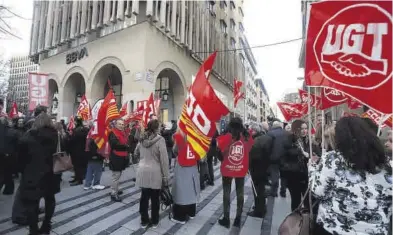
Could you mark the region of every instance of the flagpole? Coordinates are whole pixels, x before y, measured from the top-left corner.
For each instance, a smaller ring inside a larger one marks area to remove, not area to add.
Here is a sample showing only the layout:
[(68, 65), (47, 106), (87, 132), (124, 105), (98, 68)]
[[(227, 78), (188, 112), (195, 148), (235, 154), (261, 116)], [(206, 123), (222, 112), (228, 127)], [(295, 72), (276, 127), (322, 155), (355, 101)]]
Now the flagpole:
[[(311, 129), (312, 125), (311, 108), (311, 97), (309, 97), (308, 102), (308, 126), (309, 144), (310, 153), (309, 157), (311, 160), (312, 154), (312, 134)], [(310, 86), (307, 86), (309, 96), (311, 95), (311, 91)]]
[(389, 115), (387, 115), (381, 114), (381, 116), (380, 120), (378, 124), (378, 129), (377, 136), (379, 136), (381, 134), (382, 128), (383, 123), (388, 119), (389, 119)]
[[(324, 154), (326, 150), (325, 147), (325, 114), (324, 110), (321, 110), (322, 121), (321, 125), (322, 129), (321, 131), (322, 137), (322, 143), (321, 141), (322, 149), (322, 154)], [(318, 95), (321, 96), (321, 91), (319, 87)], [(322, 98), (321, 101), (322, 103)], [(316, 107), (317, 109), (317, 104)]]

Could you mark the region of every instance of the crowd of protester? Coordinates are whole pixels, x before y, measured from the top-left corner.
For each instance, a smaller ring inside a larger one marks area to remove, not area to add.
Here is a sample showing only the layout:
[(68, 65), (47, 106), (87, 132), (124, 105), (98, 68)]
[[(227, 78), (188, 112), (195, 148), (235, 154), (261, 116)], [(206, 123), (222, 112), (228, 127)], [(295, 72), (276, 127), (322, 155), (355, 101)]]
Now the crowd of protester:
[[(231, 184), (235, 182), (237, 205), (233, 226), (240, 227), (243, 210), (245, 184), (250, 174), (255, 204), (248, 216), (264, 218), (266, 214), (266, 197), (285, 197), (288, 190), (291, 198), (291, 212), (303, 207), (316, 213), (314, 229), (318, 235), (331, 234), (387, 234), (391, 223), (392, 191), (392, 170), (391, 166), (392, 142), (391, 131), (385, 144), (378, 138), (374, 123), (359, 117), (343, 117), (334, 125), (327, 125), (324, 131), (319, 130), (313, 137), (309, 138), (307, 122), (296, 120), (289, 124), (274, 120), (270, 122), (254, 123), (246, 126), (240, 118), (231, 118), (224, 133), (215, 133), (205, 158), (193, 164), (187, 161), (189, 152), (186, 135), (178, 128), (175, 120), (162, 125), (154, 115), (144, 129), (138, 121), (127, 125), (122, 118), (114, 121), (109, 133), (108, 140), (110, 152), (108, 157), (104, 156), (93, 139), (88, 134), (91, 126), (79, 117), (75, 117), (75, 129), (68, 130), (63, 120), (54, 124), (44, 107), (37, 107), (32, 118), (28, 120), (20, 118), (11, 121), (4, 114), (0, 118), (0, 188), (5, 196), (14, 194), (13, 223), (29, 226), (30, 234), (49, 234), (56, 203), (55, 194), (59, 193), (62, 174), (53, 173), (53, 156), (59, 149), (70, 154), (72, 160), (74, 176), (70, 184), (88, 190), (101, 190), (105, 188), (100, 182), (103, 169), (108, 165), (112, 173), (111, 200), (120, 203), (122, 192), (119, 188), (119, 182), (123, 172), (130, 164), (138, 164), (136, 175), (136, 185), (142, 189), (139, 209), (142, 228), (159, 226), (160, 194), (171, 186), (173, 201), (169, 218), (175, 223), (183, 224), (197, 216), (197, 204), (200, 193), (208, 185), (214, 185), (215, 180), (213, 166), (220, 160), (223, 191), (223, 216), (217, 221), (222, 227), (230, 228)], [(245, 167), (238, 171), (228, 171), (227, 166), (233, 159), (234, 152)], [(45, 212), (44, 221), (39, 229), (38, 216), (41, 210)], [(14, 179), (20, 175), (19, 188), (15, 190)], [(39, 208), (40, 198), (45, 200), (45, 209)], [(242, 151), (234, 150), (233, 146), (241, 146)], [(173, 167), (174, 175), (172, 180), (169, 173)], [(152, 212), (149, 217), (149, 203)]]

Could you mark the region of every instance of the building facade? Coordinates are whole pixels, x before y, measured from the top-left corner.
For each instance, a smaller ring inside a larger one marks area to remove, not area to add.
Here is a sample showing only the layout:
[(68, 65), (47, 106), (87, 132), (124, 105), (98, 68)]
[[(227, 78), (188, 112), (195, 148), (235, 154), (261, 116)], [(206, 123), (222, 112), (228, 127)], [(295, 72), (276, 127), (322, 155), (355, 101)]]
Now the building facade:
[(16, 102), (18, 107), (18, 111), (22, 113), (26, 114), (28, 110), (29, 89), (28, 78), (28, 72), (34, 72), (38, 71), (39, 67), (38, 65), (33, 63), (28, 56), (15, 56), (10, 59), (9, 66), (8, 88), (7, 99), (7, 111), (10, 110), (14, 102)]
[(240, 46), (240, 38), (243, 27), (243, 0), (231, 1), (141, 1), (137, 0), (115, 1), (95, 1), (75, 0), (73, 1), (34, 1), (34, 10), (30, 46), (30, 58), (40, 63), (40, 72), (49, 74), (49, 79), (56, 83), (59, 94), (58, 117), (69, 117), (75, 113), (79, 97), (85, 94), (92, 107), (98, 100), (103, 99), (108, 90), (108, 81), (112, 86), (119, 106), (129, 101), (129, 111), (136, 107), (136, 102), (147, 99), (149, 93), (154, 92), (157, 98), (162, 98), (164, 93), (169, 99), (161, 102), (161, 116), (166, 121), (179, 118), (186, 92), (202, 61), (206, 59), (212, 51), (218, 50), (213, 72), (210, 77), (210, 82), (223, 102), (233, 111), (232, 87), (234, 78), (245, 81), (245, 72), (240, 59), (244, 51), (229, 51)]
[(265, 87), (262, 78), (257, 78), (259, 79), (255, 79), (255, 83), (257, 92), (257, 100), (258, 98), (257, 105), (257, 117), (258, 121), (263, 122), (261, 121), (266, 121), (268, 116), (273, 114), (273, 113), (270, 106), (270, 101), (269, 96)]

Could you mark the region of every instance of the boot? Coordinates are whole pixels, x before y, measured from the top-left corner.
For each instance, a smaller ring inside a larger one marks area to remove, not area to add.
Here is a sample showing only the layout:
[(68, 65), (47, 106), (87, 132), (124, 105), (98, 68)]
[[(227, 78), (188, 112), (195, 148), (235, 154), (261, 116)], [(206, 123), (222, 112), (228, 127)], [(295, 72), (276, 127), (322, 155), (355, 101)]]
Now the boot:
[(230, 222), (229, 218), (224, 217), (218, 221), (219, 225), (224, 226), (222, 227), (230, 228)]
[(111, 195), (111, 200), (115, 202), (120, 202), (123, 200), (118, 196), (120, 195), (115, 194), (117, 195)]
[(237, 216), (234, 221), (233, 226), (236, 227), (240, 227), (241, 219), (241, 217), (239, 216)]
[(44, 222), (42, 224), (40, 229), (39, 230), (39, 234), (47, 234), (49, 235), (51, 230), (51, 223), (50, 221), (48, 222), (44, 220)]
[(39, 231), (38, 226), (37, 224), (33, 226), (31, 224), (29, 227), (29, 235), (39, 235)]

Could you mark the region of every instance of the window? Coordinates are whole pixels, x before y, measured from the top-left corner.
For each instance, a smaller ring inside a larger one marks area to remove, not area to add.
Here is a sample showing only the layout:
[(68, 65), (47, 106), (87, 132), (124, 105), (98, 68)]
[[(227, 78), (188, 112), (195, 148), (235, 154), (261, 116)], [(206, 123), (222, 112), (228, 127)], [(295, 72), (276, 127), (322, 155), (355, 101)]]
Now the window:
[(236, 30), (236, 24), (234, 20), (232, 19), (230, 19), (230, 26), (231, 30)]
[(244, 32), (244, 28), (242, 23), (240, 21), (239, 24), (239, 29), (243, 34)]
[(236, 8), (235, 5), (234, 1), (232, 0), (230, 2), (230, 9), (233, 10)]
[(236, 42), (234, 38), (231, 38), (230, 41), (231, 48), (234, 49), (236, 48)]
[(221, 9), (225, 9), (227, 6), (226, 0), (221, 0), (220, 3), (220, 7)]
[(220, 20), (220, 24), (221, 32), (227, 34), (227, 25), (224, 20)]

